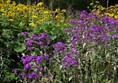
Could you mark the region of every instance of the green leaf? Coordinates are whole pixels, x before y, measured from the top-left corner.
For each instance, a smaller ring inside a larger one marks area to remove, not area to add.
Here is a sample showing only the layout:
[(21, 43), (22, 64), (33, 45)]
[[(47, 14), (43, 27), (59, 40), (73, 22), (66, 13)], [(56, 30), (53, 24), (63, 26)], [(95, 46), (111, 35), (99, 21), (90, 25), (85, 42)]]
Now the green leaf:
[(17, 43), (14, 47), (14, 51), (19, 52), (23, 52), (26, 48), (26, 46), (25, 45), (20, 43), (21, 42), (17, 42)]
[(54, 36), (52, 36), (52, 40), (54, 40), (58, 37), (56, 35)]
[(13, 80), (14, 78), (15, 80), (15, 74), (13, 73), (7, 73), (5, 79), (8, 83), (9, 82)]

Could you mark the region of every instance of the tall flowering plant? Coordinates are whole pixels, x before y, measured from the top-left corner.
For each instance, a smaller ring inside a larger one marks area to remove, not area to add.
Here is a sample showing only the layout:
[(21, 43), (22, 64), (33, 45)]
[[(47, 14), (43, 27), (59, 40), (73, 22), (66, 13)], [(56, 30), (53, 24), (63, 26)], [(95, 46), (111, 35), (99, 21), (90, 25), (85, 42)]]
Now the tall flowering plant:
[(74, 27), (67, 28), (63, 31), (66, 33), (67, 37), (67, 42), (66, 40), (67, 46), (70, 46), (71, 52), (71, 54), (75, 54), (79, 57), (78, 60), (79, 63), (78, 68), (78, 74), (77, 74), (79, 78), (76, 78), (84, 82), (91, 82), (89, 83), (95, 82), (97, 83), (105, 80), (106, 82), (111, 81), (115, 82), (115, 81), (117, 77), (116, 70), (117, 72), (117, 59), (115, 59), (117, 54), (117, 44), (118, 25), (118, 21), (115, 20), (115, 19), (104, 16), (102, 17), (94, 13), (88, 13), (85, 11), (81, 11), (83, 12), (79, 12), (79, 14), (78, 18), (70, 20), (70, 24)]

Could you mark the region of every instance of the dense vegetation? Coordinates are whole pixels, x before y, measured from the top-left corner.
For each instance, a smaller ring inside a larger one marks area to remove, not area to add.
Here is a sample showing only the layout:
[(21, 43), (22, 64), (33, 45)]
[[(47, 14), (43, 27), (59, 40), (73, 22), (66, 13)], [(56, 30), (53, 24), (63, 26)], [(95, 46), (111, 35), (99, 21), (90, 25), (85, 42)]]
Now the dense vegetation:
[[(79, 0), (81, 1), (87, 1), (86, 6), (82, 5), (78, 5), (78, 0), (70, 1), (72, 0), (56, 0), (55, 2), (52, 0), (48, 2), (44, 0), (41, 2), (30, 0), (24, 1), (26, 0), (19, 0), (14, 1), (8, 0), (1, 0), (0, 5), (0, 82), (3, 83), (117, 83), (118, 81), (118, 11), (118, 3), (112, 6), (106, 7), (102, 6), (101, 2), (94, 0)], [(81, 10), (86, 8), (88, 10)], [(80, 10), (76, 10), (78, 7)]]

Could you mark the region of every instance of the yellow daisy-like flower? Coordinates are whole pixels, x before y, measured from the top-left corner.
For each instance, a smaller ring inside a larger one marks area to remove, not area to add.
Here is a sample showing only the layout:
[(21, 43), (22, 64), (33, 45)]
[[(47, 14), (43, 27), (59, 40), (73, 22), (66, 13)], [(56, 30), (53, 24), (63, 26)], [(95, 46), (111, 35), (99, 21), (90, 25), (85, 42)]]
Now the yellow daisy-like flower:
[(60, 12), (60, 8), (58, 8), (54, 11), (56, 12)]
[(66, 9), (64, 9), (60, 10), (64, 13), (66, 12)]
[(42, 6), (43, 4), (43, 2), (40, 2), (36, 5), (38, 6)]
[(38, 18), (38, 16), (34, 15), (33, 14), (32, 18)]
[(113, 12), (111, 15), (109, 12), (108, 16), (109, 14), (109, 17), (113, 17), (114, 16)]
[(118, 19), (118, 15), (115, 15), (114, 18), (117, 19)]
[(29, 26), (33, 27), (36, 26), (32, 21), (30, 24), (29, 22)]
[(57, 20), (59, 18), (61, 17), (58, 15), (56, 15)]
[(49, 11), (44, 11), (44, 14), (49, 14)]
[(15, 20), (13, 19), (8, 19), (12, 22)]

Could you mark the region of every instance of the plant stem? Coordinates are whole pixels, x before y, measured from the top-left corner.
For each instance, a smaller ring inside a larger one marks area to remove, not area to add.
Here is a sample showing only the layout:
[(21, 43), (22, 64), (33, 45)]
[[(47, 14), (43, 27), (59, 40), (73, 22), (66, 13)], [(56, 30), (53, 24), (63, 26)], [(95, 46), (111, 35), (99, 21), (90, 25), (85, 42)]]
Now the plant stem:
[(108, 12), (109, 0), (107, 0), (107, 12)]

